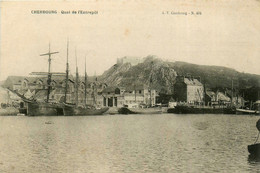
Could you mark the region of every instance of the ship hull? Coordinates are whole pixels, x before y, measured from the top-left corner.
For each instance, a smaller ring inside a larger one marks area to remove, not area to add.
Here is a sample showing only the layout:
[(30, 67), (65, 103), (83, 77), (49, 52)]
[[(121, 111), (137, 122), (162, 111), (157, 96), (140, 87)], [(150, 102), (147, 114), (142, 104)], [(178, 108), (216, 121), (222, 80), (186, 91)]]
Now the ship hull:
[(234, 110), (231, 108), (222, 108), (206, 107), (197, 107), (181, 106), (177, 106), (174, 108), (169, 108), (167, 112), (169, 113), (184, 114), (235, 114), (235, 110)]
[(63, 110), (61, 106), (55, 104), (47, 103), (30, 102), (28, 102), (27, 105), (27, 115), (30, 116), (54, 116), (63, 115)]
[(123, 107), (121, 108), (117, 111), (121, 114), (161, 114), (162, 112), (162, 110), (157, 108), (129, 108)]
[(54, 116), (63, 115), (63, 113), (62, 104), (55, 103), (37, 102), (33, 100), (30, 100), (26, 98), (22, 95), (15, 91), (11, 90), (13, 92), (19, 96), (26, 104), (28, 106), (24, 107), (26, 108), (22, 107), (19, 109), (19, 113), (24, 114), (28, 116)]
[(109, 108), (103, 108), (99, 109), (91, 108), (84, 108), (72, 106), (66, 106), (66, 104), (63, 108), (64, 115), (67, 116), (96, 116), (101, 115), (106, 112), (107, 112)]
[(259, 111), (255, 110), (239, 109), (236, 109), (236, 114), (252, 114), (259, 115)]

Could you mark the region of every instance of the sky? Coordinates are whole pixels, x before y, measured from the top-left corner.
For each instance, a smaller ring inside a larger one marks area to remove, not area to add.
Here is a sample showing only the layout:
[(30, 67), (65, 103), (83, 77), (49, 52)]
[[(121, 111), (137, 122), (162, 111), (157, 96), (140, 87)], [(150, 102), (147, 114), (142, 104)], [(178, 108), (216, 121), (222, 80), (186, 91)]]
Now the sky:
[[(176, 61), (183, 61), (196, 64), (223, 66), (233, 68), (241, 72), (260, 74), (260, 0), (231, 0), (227, 1), (221, 0), (212, 0), (198, 1), (194, 0), (174, 1), (109, 1), (95, 0), (87, 2), (78, 1), (74, 2), (67, 1), (55, 2), (4, 2), (0, 4), (1, 9), (0, 28), (0, 81), (11, 75), (27, 75), (31, 72), (48, 71), (48, 57), (40, 56), (40, 54), (47, 53), (50, 45), (51, 50), (60, 52), (52, 56), (51, 72), (65, 72), (67, 41), (69, 39), (69, 60), (71, 73), (75, 73), (75, 60), (77, 56), (80, 75), (84, 73), (84, 62), (86, 57), (87, 75), (101, 74), (115, 63), (117, 59), (125, 56), (142, 57), (150, 55), (155, 55), (165, 60)], [(32, 14), (32, 10), (56, 10), (58, 14)], [(98, 14), (71, 14), (77, 10), (90, 11), (98, 11)], [(61, 14), (61, 11), (70, 11), (70, 14)], [(192, 12), (197, 13), (197, 15), (191, 15)]]

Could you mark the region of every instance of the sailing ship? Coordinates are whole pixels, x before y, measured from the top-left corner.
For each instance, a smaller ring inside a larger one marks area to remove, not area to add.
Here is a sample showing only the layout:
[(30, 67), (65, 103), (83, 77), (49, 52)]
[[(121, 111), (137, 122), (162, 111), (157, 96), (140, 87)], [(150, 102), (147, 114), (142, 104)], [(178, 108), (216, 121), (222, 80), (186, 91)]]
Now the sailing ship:
[(52, 75), (50, 71), (51, 65), (51, 55), (59, 53), (60, 52), (51, 52), (50, 49), (50, 43), (49, 46), (49, 52), (44, 54), (39, 55), (42, 56), (49, 56), (48, 61), (48, 69), (47, 88), (47, 99), (44, 101), (38, 101), (34, 99), (28, 99), (18, 93), (16, 93), (17, 95), (21, 97), (24, 102), (27, 103), (27, 111), (26, 111), (28, 116), (50, 116), (63, 115), (63, 113), (62, 104), (61, 104), (54, 102), (50, 102), (49, 98), (52, 87), (51, 86), (51, 79)]
[[(106, 112), (109, 108), (105, 107), (106, 108), (99, 108), (99, 109), (92, 105), (87, 105), (87, 82), (86, 63), (86, 58), (85, 61), (85, 70), (84, 93), (84, 105), (79, 105), (78, 102), (78, 88), (79, 78), (77, 62), (77, 55), (76, 58), (76, 73), (75, 88), (76, 92), (75, 99), (75, 104), (67, 103), (66, 97), (68, 81), (68, 55), (67, 57), (67, 61), (66, 78), (65, 97), (65, 101), (63, 104), (63, 111), (65, 116), (90, 116), (101, 115)], [(67, 50), (67, 56), (68, 54), (68, 48)]]

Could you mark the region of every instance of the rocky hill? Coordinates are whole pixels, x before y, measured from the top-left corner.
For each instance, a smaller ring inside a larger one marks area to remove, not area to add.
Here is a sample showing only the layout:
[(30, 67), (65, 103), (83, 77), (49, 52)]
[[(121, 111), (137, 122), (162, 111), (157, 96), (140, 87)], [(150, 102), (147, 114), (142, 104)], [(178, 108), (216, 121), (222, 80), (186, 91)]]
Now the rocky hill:
[(233, 86), (238, 90), (248, 88), (253, 86), (258, 87), (260, 83), (260, 75), (249, 74), (245, 73), (241, 73), (233, 69), (224, 67), (217, 66), (213, 66), (199, 65), (183, 62), (172, 62), (164, 61), (154, 56), (148, 56), (144, 58), (144, 62), (133, 66), (130, 63), (116, 64), (102, 74), (98, 79), (101, 80), (109, 85), (126, 86), (145, 83), (143, 84), (150, 85), (163, 93), (172, 94), (173, 90), (173, 86), (177, 75), (183, 75), (200, 76), (203, 84), (208, 88), (214, 89), (215, 88), (231, 88), (233, 79)]
[(176, 73), (169, 63), (163, 61), (157, 58), (152, 56), (147, 56), (149, 57), (146, 57), (143, 63), (140, 63), (134, 66), (133, 66), (129, 63), (120, 64), (116, 64), (106, 71), (103, 74), (100, 78), (101, 80), (105, 82), (109, 85), (114, 85), (123, 86), (136, 85), (145, 84), (152, 87), (164, 92), (170, 93), (173, 92), (172, 87), (175, 81), (176, 75)]

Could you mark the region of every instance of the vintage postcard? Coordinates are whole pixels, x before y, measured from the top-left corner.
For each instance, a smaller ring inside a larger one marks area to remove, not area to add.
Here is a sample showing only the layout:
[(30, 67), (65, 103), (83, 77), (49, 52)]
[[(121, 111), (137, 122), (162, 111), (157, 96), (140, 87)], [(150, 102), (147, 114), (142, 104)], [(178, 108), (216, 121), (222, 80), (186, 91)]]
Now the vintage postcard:
[(260, 126), (258, 122), (260, 111), (260, 0), (211, 0), (199, 1), (193, 0), (129, 1), (109, 0), (111, 1), (95, 0), (90, 1), (34, 1), (1, 1), (0, 6), (0, 172), (100, 172), (104, 173), (119, 172), (255, 172), (260, 171), (260, 144), (258, 140)]

